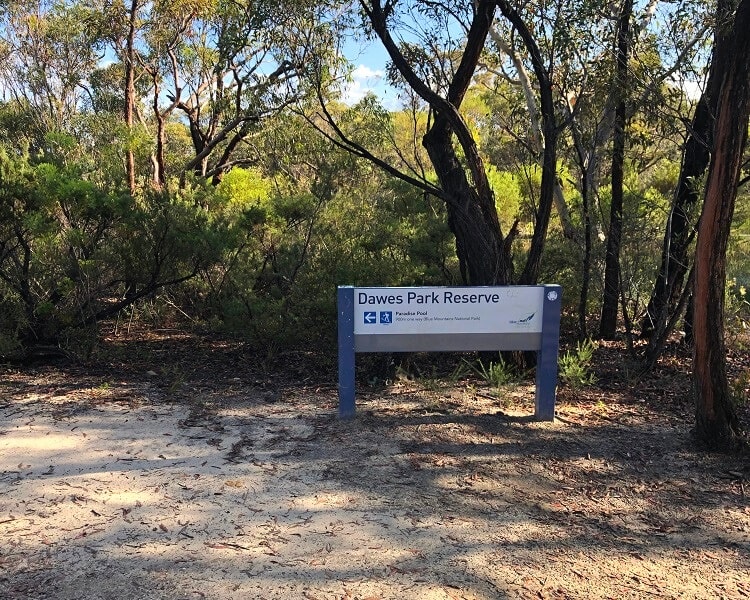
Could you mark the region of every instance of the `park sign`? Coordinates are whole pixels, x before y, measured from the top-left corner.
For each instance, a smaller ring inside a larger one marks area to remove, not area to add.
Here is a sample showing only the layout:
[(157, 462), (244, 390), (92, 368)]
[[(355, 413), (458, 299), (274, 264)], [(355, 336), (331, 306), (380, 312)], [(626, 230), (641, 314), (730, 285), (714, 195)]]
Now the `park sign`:
[(339, 395), (339, 415), (344, 419), (355, 415), (355, 353), (360, 352), (459, 351), (488, 351), (509, 350), (537, 352), (535, 419), (553, 421), (557, 372), (561, 294), (559, 285), (536, 286), (363, 288), (344, 286), (338, 287)]

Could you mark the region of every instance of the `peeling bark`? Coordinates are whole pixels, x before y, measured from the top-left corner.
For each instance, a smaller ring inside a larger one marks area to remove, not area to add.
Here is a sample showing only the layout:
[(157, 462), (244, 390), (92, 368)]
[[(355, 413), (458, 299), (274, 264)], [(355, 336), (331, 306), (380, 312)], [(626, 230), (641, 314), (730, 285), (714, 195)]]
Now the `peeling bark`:
[(730, 396), (726, 370), (726, 356), (724, 336), (724, 304), (726, 280), (726, 251), (734, 208), (744, 148), (746, 144), (750, 114), (750, 71), (746, 68), (750, 61), (750, 0), (741, 0), (736, 12), (730, 35), (719, 43), (726, 44), (726, 53), (719, 49), (725, 57), (719, 66), (722, 75), (718, 98), (713, 148), (700, 223), (695, 257), (693, 387), (696, 404), (696, 436), (712, 448), (725, 449), (733, 447), (739, 432), (737, 417)]

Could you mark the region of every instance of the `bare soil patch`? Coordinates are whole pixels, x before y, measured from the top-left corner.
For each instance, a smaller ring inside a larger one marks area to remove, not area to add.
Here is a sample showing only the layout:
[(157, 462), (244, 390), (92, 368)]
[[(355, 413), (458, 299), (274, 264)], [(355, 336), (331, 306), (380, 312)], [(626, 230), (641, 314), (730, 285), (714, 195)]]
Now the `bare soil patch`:
[(281, 356), (279, 376), (263, 371), (264, 361), (244, 354), (241, 345), (166, 331), (132, 339), (112, 338), (97, 364), (0, 370), (0, 597), (12, 599), (278, 599), (741, 598), (750, 597), (750, 458), (697, 452), (690, 434), (689, 379), (677, 357), (647, 381), (626, 383), (615, 348), (598, 350), (600, 386), (583, 390), (561, 389), (555, 423), (533, 423), (533, 385), (516, 385), (497, 392), (477, 382), (418, 378), (359, 393), (358, 418), (344, 423), (336, 418), (336, 390), (332, 374), (314, 372), (296, 355)]

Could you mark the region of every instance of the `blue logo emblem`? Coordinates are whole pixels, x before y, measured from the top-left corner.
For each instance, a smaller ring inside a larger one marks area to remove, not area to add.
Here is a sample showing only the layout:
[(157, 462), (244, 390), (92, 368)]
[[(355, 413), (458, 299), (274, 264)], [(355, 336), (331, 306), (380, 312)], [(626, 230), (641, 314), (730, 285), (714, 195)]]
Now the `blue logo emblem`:
[(377, 322), (376, 319), (376, 312), (374, 311), (365, 311), (364, 314), (364, 323), (367, 324), (374, 324)]
[(381, 311), (380, 314), (380, 323), (383, 324), (391, 324), (392, 322), (392, 311)]

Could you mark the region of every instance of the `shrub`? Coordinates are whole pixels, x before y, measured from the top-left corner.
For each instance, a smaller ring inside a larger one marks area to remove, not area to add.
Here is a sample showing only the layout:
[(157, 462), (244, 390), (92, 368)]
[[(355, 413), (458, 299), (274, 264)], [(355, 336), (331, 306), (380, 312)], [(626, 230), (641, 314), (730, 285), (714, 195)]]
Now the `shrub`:
[(519, 378), (512, 365), (506, 363), (501, 356), (497, 362), (490, 362), (486, 366), (481, 360), (474, 366), (472, 366), (473, 370), (488, 384), (497, 387), (516, 382)]
[(596, 378), (594, 374), (590, 372), (590, 365), (593, 358), (593, 353), (597, 347), (596, 343), (589, 339), (577, 344), (575, 351), (566, 351), (560, 358), (558, 363), (559, 379), (569, 386), (576, 388), (591, 385), (596, 382)]

